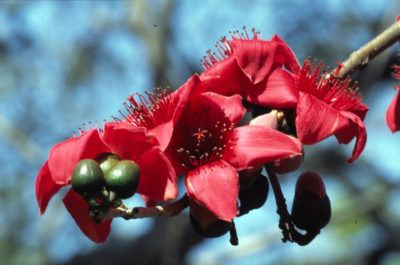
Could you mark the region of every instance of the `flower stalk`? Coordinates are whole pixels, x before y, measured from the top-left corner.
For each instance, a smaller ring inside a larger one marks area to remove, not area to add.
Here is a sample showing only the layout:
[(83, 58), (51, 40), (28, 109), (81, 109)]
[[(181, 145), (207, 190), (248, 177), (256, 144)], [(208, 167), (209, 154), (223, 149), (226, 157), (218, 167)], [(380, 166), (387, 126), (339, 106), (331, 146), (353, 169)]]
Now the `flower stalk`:
[(149, 207), (135, 207), (131, 208), (126, 206), (127, 205), (122, 204), (115, 208), (111, 208), (105, 213), (96, 217), (99, 221), (111, 219), (118, 217), (121, 217), (127, 220), (132, 219), (145, 218), (161, 216), (166, 216), (170, 217), (178, 214), (186, 208), (189, 204), (187, 195), (186, 194), (180, 198), (180, 199), (169, 204), (164, 205), (160, 205)]

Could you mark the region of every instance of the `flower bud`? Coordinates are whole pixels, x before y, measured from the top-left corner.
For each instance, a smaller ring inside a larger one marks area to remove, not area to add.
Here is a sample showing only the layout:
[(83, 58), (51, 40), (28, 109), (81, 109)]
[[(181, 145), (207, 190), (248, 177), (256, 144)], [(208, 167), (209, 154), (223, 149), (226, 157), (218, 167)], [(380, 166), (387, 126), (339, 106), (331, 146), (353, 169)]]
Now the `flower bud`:
[(139, 181), (140, 170), (137, 164), (132, 161), (128, 160), (121, 160), (114, 165), (105, 175), (106, 187), (109, 191), (114, 191), (118, 198), (124, 199), (133, 196), (137, 189)]
[(108, 173), (113, 166), (120, 161), (119, 157), (117, 155), (110, 153), (104, 153), (102, 154), (96, 158), (96, 161), (99, 163), (104, 175)]
[(240, 190), (239, 195), (240, 206), (239, 209), (241, 215), (249, 212), (250, 210), (257, 209), (263, 206), (267, 199), (268, 195), (269, 188), (269, 184), (268, 180), (264, 175), (258, 174), (256, 179), (254, 183), (248, 189), (244, 190)]
[(259, 126), (273, 129), (277, 130), (279, 128), (279, 124), (278, 111), (274, 110), (271, 111), (271, 112), (257, 116), (250, 121), (249, 124), (250, 125), (255, 126)]
[(300, 229), (308, 231), (318, 231), (327, 225), (331, 216), (331, 207), (329, 198), (326, 193), (324, 184), (322, 179), (318, 174), (308, 171), (300, 175), (297, 181), (294, 201), (292, 207), (292, 218), (295, 225)]
[(72, 188), (78, 193), (82, 195), (86, 195), (90, 194), (99, 193), (103, 188), (105, 183), (102, 171), (99, 164), (95, 160), (89, 159), (83, 159), (76, 165), (72, 175), (71, 182)]

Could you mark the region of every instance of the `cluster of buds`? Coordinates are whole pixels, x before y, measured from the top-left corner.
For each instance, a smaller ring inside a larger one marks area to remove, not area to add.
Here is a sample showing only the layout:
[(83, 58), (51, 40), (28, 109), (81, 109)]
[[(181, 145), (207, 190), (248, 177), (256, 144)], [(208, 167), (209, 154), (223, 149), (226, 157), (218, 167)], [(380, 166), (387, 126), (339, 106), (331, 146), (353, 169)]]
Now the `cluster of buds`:
[(95, 221), (100, 222), (102, 217), (101, 214), (107, 211), (110, 206), (115, 207), (119, 207), (122, 203), (121, 199), (126, 199), (131, 197), (135, 194), (139, 182), (140, 170), (138, 166), (134, 161), (128, 160), (120, 160), (115, 154), (103, 154), (95, 160), (91, 159), (83, 159), (77, 164), (72, 174), (71, 183), (73, 189), (84, 197), (90, 206), (89, 210), (91, 215)]

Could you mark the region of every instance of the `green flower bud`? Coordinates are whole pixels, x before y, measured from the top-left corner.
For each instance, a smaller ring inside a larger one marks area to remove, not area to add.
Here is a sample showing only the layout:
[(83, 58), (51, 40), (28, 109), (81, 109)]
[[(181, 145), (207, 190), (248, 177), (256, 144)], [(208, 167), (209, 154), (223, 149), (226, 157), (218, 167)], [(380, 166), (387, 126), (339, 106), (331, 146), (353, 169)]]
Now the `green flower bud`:
[(118, 162), (105, 174), (106, 188), (110, 191), (116, 192), (117, 197), (123, 199), (131, 197), (136, 192), (139, 182), (140, 170), (138, 165), (132, 161), (128, 160), (123, 160)]
[(78, 193), (82, 195), (86, 195), (90, 194), (99, 193), (103, 188), (105, 183), (102, 171), (99, 164), (95, 160), (89, 159), (82, 159), (75, 167), (71, 180), (71, 184), (73, 189)]
[(104, 153), (102, 154), (96, 158), (96, 160), (99, 164), (105, 176), (106, 175), (114, 165), (120, 161), (120, 159), (117, 155), (110, 153)]

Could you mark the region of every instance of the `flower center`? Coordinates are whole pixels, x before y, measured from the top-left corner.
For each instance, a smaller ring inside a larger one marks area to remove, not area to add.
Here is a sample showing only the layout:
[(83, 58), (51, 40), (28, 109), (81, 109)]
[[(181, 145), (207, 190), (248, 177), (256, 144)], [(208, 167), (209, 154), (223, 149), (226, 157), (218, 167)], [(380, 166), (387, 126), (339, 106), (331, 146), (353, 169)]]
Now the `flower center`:
[(185, 112), (180, 122), (178, 123), (172, 143), (176, 151), (177, 158), (182, 162), (182, 166), (193, 169), (205, 164), (218, 160), (223, 159), (223, 150), (229, 146), (229, 142), (226, 135), (233, 129), (233, 126), (229, 120), (224, 116), (216, 115), (212, 118), (209, 109), (204, 107), (198, 108), (202, 111), (194, 112), (189, 111)]

